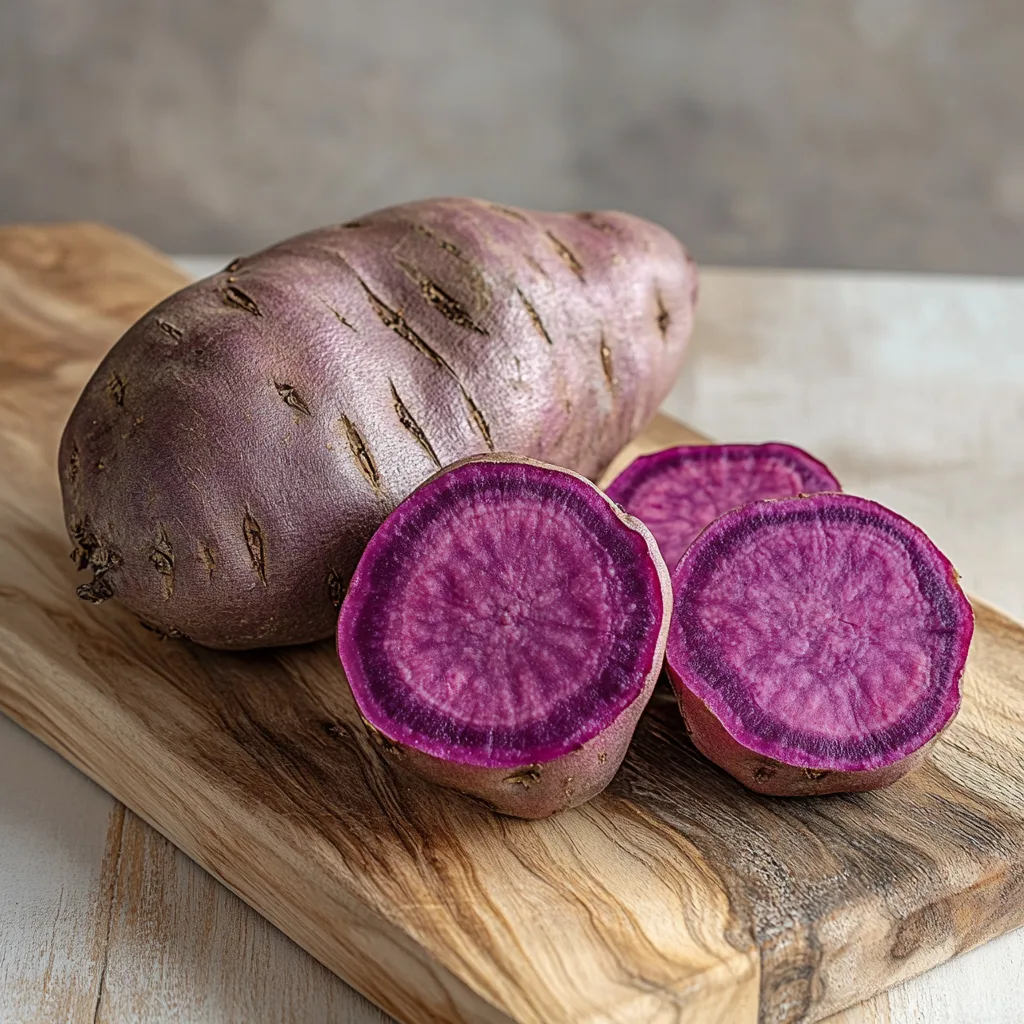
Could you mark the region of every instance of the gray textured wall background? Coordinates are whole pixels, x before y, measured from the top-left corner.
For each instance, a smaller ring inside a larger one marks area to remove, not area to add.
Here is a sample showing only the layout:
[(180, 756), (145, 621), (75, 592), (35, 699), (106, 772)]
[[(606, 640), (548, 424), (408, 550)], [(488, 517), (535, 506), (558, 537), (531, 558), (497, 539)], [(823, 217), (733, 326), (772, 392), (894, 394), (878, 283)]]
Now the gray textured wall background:
[(1024, 273), (1024, 2), (1011, 0), (304, 0), (1, 0), (0, 9), (0, 220), (98, 217), (174, 251), (243, 251), (304, 228), (419, 195), (466, 193), (538, 207), (621, 207), (656, 218), (680, 233), (704, 261)]

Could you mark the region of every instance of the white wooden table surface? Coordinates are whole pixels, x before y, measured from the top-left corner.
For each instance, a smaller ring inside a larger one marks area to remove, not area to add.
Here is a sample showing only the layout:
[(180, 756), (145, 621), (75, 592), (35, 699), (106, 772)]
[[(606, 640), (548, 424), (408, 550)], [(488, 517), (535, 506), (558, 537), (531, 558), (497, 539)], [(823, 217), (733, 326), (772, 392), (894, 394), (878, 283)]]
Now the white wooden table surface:
[[(710, 269), (704, 273), (698, 331), (687, 369), (664, 408), (722, 441), (784, 439), (805, 446), (831, 465), (848, 490), (881, 500), (920, 523), (956, 563), (968, 589), (1024, 620), (1024, 281)], [(0, 715), (0, 1024), (161, 1022), (344, 1022), (376, 1024), (389, 1020), (87, 779)], [(837, 1017), (834, 1024), (1021, 1024), (1024, 1020), (1024, 929), (987, 945)], [(210, 273), (228, 260), (181, 259), (196, 274)]]

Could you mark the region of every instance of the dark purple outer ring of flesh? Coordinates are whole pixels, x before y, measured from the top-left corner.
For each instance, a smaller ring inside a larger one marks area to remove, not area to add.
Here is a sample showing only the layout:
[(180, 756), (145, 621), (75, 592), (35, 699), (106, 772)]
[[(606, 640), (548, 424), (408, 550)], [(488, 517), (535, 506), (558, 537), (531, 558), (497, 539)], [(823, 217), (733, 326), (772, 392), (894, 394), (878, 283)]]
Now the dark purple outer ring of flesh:
[[(506, 768), (551, 761), (578, 748), (610, 726), (641, 694), (654, 661), (664, 610), (658, 571), (643, 534), (624, 523), (606, 497), (586, 480), (571, 472), (520, 460), (490, 461), (485, 457), (441, 472), (406, 499), (374, 534), (358, 565), (342, 607), (338, 628), (338, 651), (360, 712), (373, 727), (390, 739), (447, 761), (484, 767)], [(510, 479), (509, 469), (526, 474), (516, 485), (526, 485), (539, 499), (575, 496), (572, 508), (582, 522), (614, 553), (619, 564), (637, 566), (631, 594), (640, 607), (651, 609), (639, 645), (632, 636), (619, 636), (609, 665), (587, 690), (603, 694), (611, 666), (630, 660), (629, 689), (620, 691), (596, 713), (582, 692), (555, 704), (540, 723), (517, 729), (486, 730), (453, 720), (428, 708), (415, 709), (410, 717), (405, 700), (411, 691), (393, 682), (389, 664), (374, 643), (372, 619), (375, 597), (390, 588), (401, 575), (401, 560), (392, 556), (390, 547), (397, 532), (420, 533), (417, 524), (433, 518), (436, 500), (452, 485), (483, 481), (500, 485)], [(541, 733), (562, 738), (557, 742), (547, 741)], [(444, 739), (438, 737), (438, 725), (443, 725)]]
[[(747, 748), (787, 764), (812, 768), (827, 763), (830, 768), (851, 771), (879, 768), (901, 760), (935, 736), (955, 715), (960, 705), (960, 683), (973, 631), (973, 611), (959, 587), (953, 566), (917, 526), (875, 502), (845, 494), (822, 494), (807, 497), (754, 502), (725, 514), (705, 529), (672, 572), (674, 606), (667, 647), (667, 659), (689, 690), (706, 704), (734, 739)], [(861, 739), (840, 740), (799, 731), (773, 721), (751, 701), (742, 680), (710, 654), (715, 643), (708, 640), (697, 618), (700, 586), (751, 531), (771, 525), (778, 527), (823, 520), (880, 529), (905, 549), (921, 590), (937, 614), (944, 629), (938, 664), (932, 666), (933, 687), (912, 712), (878, 733)]]

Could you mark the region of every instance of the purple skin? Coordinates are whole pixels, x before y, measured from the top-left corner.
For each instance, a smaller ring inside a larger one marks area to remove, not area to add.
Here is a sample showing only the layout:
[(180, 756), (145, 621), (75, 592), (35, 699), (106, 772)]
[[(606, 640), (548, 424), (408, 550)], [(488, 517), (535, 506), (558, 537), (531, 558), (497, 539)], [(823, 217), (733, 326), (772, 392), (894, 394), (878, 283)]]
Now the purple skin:
[(919, 528), (877, 503), (849, 495), (827, 493), (790, 499), (754, 502), (726, 513), (702, 532), (672, 573), (675, 607), (667, 647), (668, 670), (691, 738), (701, 752), (752, 790), (772, 795), (804, 795), (867, 790), (890, 784), (920, 763), (931, 743), (955, 716), (960, 704), (960, 683), (973, 631), (973, 613), (951, 564)]
[(702, 529), (724, 512), (755, 500), (796, 496), (800, 494), (842, 490), (839, 483), (826, 466), (800, 448), (779, 443), (674, 447), (637, 458), (607, 487), (608, 496), (643, 521), (654, 534), (668, 566), (673, 568)]
[(64, 431), (59, 460), (65, 515), (78, 567), (93, 572), (78, 594), (91, 602), (115, 597), (158, 631), (214, 647), (244, 648), (301, 643), (332, 635), (346, 586), (367, 541), (392, 509), (438, 469), (470, 454), (510, 450), (595, 477), (654, 414), (676, 376), (692, 326), (697, 270), (678, 240), (654, 224), (620, 213), (545, 214), (468, 199), (439, 199), (397, 206), (282, 242), (172, 296), (138, 321), (112, 349), (86, 387)]
[(371, 540), (355, 572), (338, 621), (338, 651), (360, 714), (388, 751), (408, 767), (436, 783), (472, 795), (500, 813), (536, 819), (586, 801), (605, 788), (620, 765), (638, 719), (648, 701), (661, 668), (671, 602), (670, 578), (650, 532), (577, 474), (504, 454), (466, 459), (434, 476), (393, 512)]

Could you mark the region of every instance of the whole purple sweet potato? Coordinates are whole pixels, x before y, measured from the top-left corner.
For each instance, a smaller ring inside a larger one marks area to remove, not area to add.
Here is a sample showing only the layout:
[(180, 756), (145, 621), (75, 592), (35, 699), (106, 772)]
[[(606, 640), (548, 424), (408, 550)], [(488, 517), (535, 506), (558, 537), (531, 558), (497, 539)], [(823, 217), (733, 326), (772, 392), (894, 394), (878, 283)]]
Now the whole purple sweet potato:
[(465, 456), (502, 449), (595, 476), (648, 421), (674, 380), (692, 324), (697, 281), (694, 265), (676, 238), (653, 224), (619, 213), (542, 214), (462, 198), (411, 203), (374, 213), (349, 224), (312, 231), (230, 264), (223, 272), (181, 290), (138, 321), (108, 354), (86, 387), (65, 429), (59, 456), (65, 514), (78, 566), (94, 573), (78, 594), (94, 602), (115, 596), (155, 629), (214, 647), (243, 648), (304, 642), (331, 635), (345, 588), (368, 539), (393, 508), (435, 471)]

